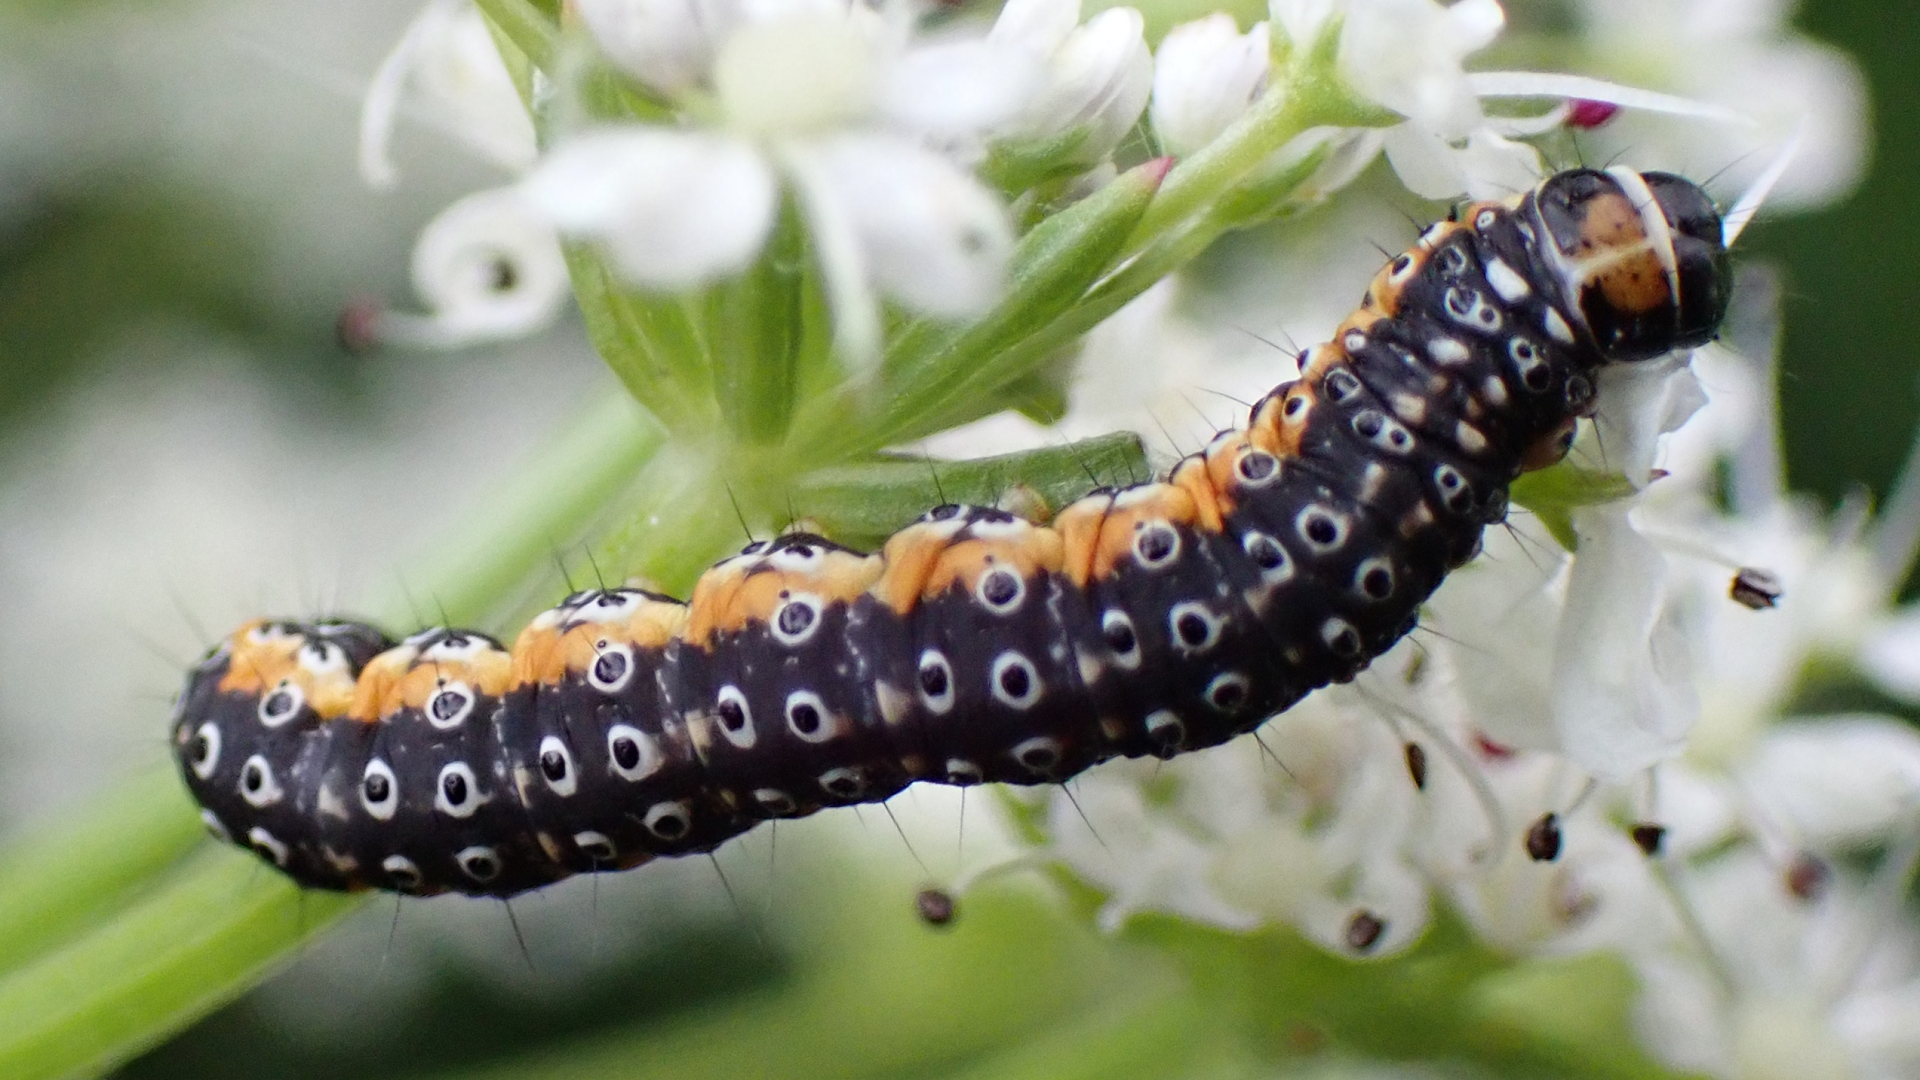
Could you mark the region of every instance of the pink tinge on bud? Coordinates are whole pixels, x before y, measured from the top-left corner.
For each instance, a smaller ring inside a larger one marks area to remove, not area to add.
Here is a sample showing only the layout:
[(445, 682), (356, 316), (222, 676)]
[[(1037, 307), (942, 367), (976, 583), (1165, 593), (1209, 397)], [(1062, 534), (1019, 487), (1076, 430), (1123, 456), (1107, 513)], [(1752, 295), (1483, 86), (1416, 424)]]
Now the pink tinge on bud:
[(341, 348), (352, 354), (358, 355), (371, 352), (381, 344), (379, 330), (385, 308), (378, 299), (367, 296), (352, 298), (342, 308), (335, 322), (336, 338)]
[(1141, 163), (1137, 168), (1142, 176), (1146, 178), (1157, 187), (1177, 163), (1177, 158), (1172, 155), (1167, 155)]
[(1620, 111), (1621, 107), (1615, 103), (1584, 99), (1575, 99), (1568, 102), (1567, 126), (1581, 130), (1594, 129), (1608, 122)]
[(1483, 733), (1476, 731), (1473, 736), (1473, 745), (1475, 750), (1486, 761), (1500, 761), (1509, 759), (1516, 755), (1514, 749), (1492, 739)]

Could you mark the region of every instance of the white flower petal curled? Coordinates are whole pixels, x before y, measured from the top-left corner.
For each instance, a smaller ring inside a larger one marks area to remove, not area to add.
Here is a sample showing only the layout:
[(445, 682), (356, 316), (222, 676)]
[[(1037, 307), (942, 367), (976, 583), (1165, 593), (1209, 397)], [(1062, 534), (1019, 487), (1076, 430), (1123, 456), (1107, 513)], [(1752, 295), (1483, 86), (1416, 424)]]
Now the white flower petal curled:
[(1154, 128), (1166, 152), (1186, 156), (1208, 143), (1241, 114), (1266, 87), (1269, 65), (1268, 23), (1260, 22), (1245, 34), (1240, 33), (1231, 15), (1219, 12), (1171, 29), (1157, 52), (1150, 110)]
[(942, 317), (962, 317), (980, 313), (1001, 297), (1014, 239), (1011, 225), (998, 199), (975, 179), (943, 157), (897, 137), (847, 135), (816, 148), (822, 179), (844, 210), (859, 239), (873, 285), (917, 312)]
[(657, 90), (676, 94), (698, 84), (710, 68), (720, 41), (740, 17), (731, 0), (578, 0), (572, 5), (605, 55), (622, 69)]
[(1689, 365), (1686, 353), (1641, 363), (1612, 365), (1598, 372), (1599, 397), (1605, 404), (1594, 420), (1592, 445), (1583, 442), (1578, 451), (1610, 470), (1619, 473), (1638, 489), (1651, 482), (1665, 436), (1677, 430), (1709, 402), (1705, 392)]
[(776, 212), (778, 187), (772, 170), (750, 145), (724, 136), (638, 127), (585, 134), (555, 148), (521, 186), (527, 196), (563, 234), (593, 239), (605, 247), (619, 273), (634, 284), (657, 288), (686, 288), (745, 268), (759, 252)]
[(468, 0), (434, 0), (421, 11), (380, 66), (363, 99), (359, 135), (359, 166), (363, 179), (374, 188), (389, 188), (399, 176), (389, 154), (395, 124), (404, 111), (459, 141), (480, 156), (512, 172), (521, 172), (533, 163), (536, 153), (533, 127), (481, 15)]
[(1693, 665), (1685, 636), (1676, 625), (1667, 594), (1666, 557), (1628, 521), (1629, 504), (1616, 502), (1579, 510), (1572, 515), (1579, 546), (1568, 581), (1566, 606), (1557, 632), (1552, 677), (1553, 716), (1563, 753), (1582, 769), (1604, 780), (1621, 780), (1679, 751), (1700, 707), (1692, 685)]
[(430, 312), (424, 317), (391, 312), (381, 312), (373, 332), (380, 343), (444, 349), (531, 334), (551, 321), (571, 295), (569, 274), (552, 228), (513, 187), (471, 194), (447, 207), (421, 233), (412, 255), (412, 282)]

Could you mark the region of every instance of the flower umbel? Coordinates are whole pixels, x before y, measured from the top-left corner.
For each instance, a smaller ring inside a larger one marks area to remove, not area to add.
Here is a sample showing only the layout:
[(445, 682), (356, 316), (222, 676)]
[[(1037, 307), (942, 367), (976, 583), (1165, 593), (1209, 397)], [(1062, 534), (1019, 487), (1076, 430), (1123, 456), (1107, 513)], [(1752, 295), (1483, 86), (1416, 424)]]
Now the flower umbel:
[(566, 232), (606, 244), (623, 276), (638, 285), (664, 289), (695, 287), (743, 271), (761, 252), (782, 188), (788, 188), (815, 244), (842, 356), (863, 367), (876, 362), (882, 346), (876, 291), (926, 314), (951, 317), (979, 314), (1000, 296), (1013, 241), (1012, 227), (997, 199), (956, 161), (930, 147), (965, 148), (1014, 118), (1040, 84), (1039, 58), (985, 41), (916, 43), (909, 26), (857, 3), (728, 5), (712, 0), (667, 5), (650, 0), (598, 0), (580, 5), (583, 19), (609, 53), (692, 115), (711, 115), (712, 124), (632, 125), (560, 133), (558, 147), (527, 181), (527, 194)]

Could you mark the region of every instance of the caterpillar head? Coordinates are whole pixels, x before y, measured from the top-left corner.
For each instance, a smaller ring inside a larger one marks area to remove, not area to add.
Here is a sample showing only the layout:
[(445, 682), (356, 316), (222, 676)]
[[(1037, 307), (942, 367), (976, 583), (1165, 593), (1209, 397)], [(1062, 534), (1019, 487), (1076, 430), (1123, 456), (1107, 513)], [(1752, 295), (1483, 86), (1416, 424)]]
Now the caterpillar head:
[(1560, 173), (1544, 183), (1534, 196), (1538, 213), (1551, 238), (1550, 260), (1557, 264), (1567, 299), (1577, 305), (1596, 344), (1609, 361), (1637, 361), (1704, 344), (1715, 336), (1726, 314), (1732, 279), (1719, 210), (1701, 187), (1672, 174), (1615, 168), (1604, 171), (1582, 169)]

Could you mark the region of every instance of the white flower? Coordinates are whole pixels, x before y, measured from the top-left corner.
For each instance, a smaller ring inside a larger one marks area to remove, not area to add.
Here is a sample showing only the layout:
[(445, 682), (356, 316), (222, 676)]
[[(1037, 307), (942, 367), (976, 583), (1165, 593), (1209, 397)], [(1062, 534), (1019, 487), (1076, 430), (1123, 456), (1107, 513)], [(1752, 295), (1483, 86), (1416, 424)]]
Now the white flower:
[(1552, 717), (1562, 752), (1588, 772), (1605, 780), (1623, 780), (1678, 752), (1698, 713), (1690, 652), (1667, 595), (1665, 560), (1660, 550), (1628, 523), (1628, 507), (1614, 502), (1574, 513), (1574, 528), (1580, 544), (1567, 580), (1566, 602), (1554, 646)]
[(1012, 124), (1002, 129), (1005, 134), (1038, 140), (1082, 129), (1086, 137), (1075, 149), (1072, 160), (1088, 166), (1105, 160), (1136, 123), (1147, 104), (1153, 81), (1153, 59), (1143, 36), (1144, 22), (1138, 11), (1127, 7), (1108, 8), (1079, 26), (1080, 0), (1009, 0), (988, 36), (989, 42), (1022, 50), (1046, 62), (1046, 84)]
[(1277, 719), (1268, 731), (1274, 746), (1285, 747), (1282, 769), (1251, 739), (1161, 763), (1116, 764), (1076, 780), (1072, 797), (1055, 794), (1048, 803), (1052, 853), (1110, 893), (1099, 918), (1111, 930), (1137, 910), (1164, 911), (1240, 931), (1275, 921), (1295, 926), (1330, 950), (1370, 956), (1387, 955), (1416, 941), (1428, 918), (1428, 889), (1398, 841), (1410, 833), (1418, 797), (1399, 758), (1398, 745), (1384, 725), (1367, 722), (1326, 698), (1311, 700)]
[(1860, 657), (1863, 669), (1884, 690), (1907, 701), (1920, 701), (1920, 609), (1910, 609), (1883, 624), (1866, 644)]
[[(449, 348), (525, 336), (548, 324), (572, 296), (567, 267), (552, 228), (514, 188), (485, 190), (465, 197), (446, 208), (422, 232), (413, 251), (412, 270), (414, 287), (429, 309), (425, 316), (385, 310), (351, 311), (343, 318), (342, 333), (354, 343)], [(367, 326), (349, 325), (364, 318)]]
[(882, 329), (874, 294), (880, 291), (925, 314), (956, 317), (979, 313), (999, 297), (1014, 234), (999, 200), (954, 161), (929, 148), (944, 145), (965, 156), (990, 131), (1012, 122), (1040, 83), (1040, 59), (978, 41), (952, 40), (922, 44), (864, 4), (835, 0), (771, 0), (745, 5), (723, 0), (585, 0), (581, 15), (608, 54), (664, 93), (684, 95), (688, 113), (710, 119), (711, 128), (632, 125), (578, 133), (562, 141), (524, 185), (529, 197), (565, 232), (604, 244), (622, 276), (645, 287), (685, 289), (736, 273), (756, 259), (780, 206), (780, 187), (791, 186), (825, 276), (840, 353), (855, 364), (869, 364), (878, 354)]
[(1772, 728), (1740, 773), (1741, 785), (1751, 807), (1778, 834), (1788, 835), (1804, 846), (1825, 850), (1870, 843), (1920, 824), (1920, 739), (1909, 726), (1894, 720), (1873, 716), (1844, 716)]
[[(1478, 101), (1464, 77), (1462, 64), (1466, 57), (1492, 43), (1504, 26), (1505, 16), (1496, 0), (1460, 0), (1444, 8), (1430, 0), (1368, 0), (1345, 5), (1337, 59), (1342, 79), (1360, 95), (1406, 117), (1414, 125), (1448, 139), (1466, 138), (1482, 120)], [(1293, 0), (1275, 0), (1274, 7), (1291, 6)]]
[(1584, 52), (1603, 68), (1655, 89), (1724, 106), (1750, 119), (1747, 123), (1679, 123), (1645, 113), (1618, 118), (1589, 137), (1590, 152), (1605, 157), (1627, 148), (1642, 167), (1698, 172), (1727, 169), (1729, 187), (1742, 188), (1754, 180), (1782, 144), (1799, 137), (1802, 147), (1775, 191), (1774, 209), (1803, 209), (1832, 202), (1850, 190), (1862, 176), (1869, 147), (1865, 79), (1847, 55), (1795, 32), (1790, 23), (1791, 5), (1769, 0), (1584, 0), (1576, 6), (1583, 24)]
[(405, 111), (465, 144), (469, 149), (509, 171), (519, 173), (532, 163), (536, 154), (533, 127), (481, 15), (468, 0), (430, 0), (382, 64), (363, 100), (359, 151), (362, 176), (372, 187), (385, 188), (396, 182), (397, 172), (388, 153), (397, 117)]
[(1166, 152), (1186, 156), (1208, 143), (1251, 105), (1265, 89), (1270, 66), (1267, 22), (1258, 23), (1245, 34), (1239, 33), (1232, 16), (1220, 12), (1173, 28), (1163, 40), (1156, 56), (1150, 118)]
[(578, 0), (573, 6), (606, 57), (633, 77), (670, 96), (691, 89), (706, 77), (719, 45), (738, 18), (738, 5), (717, 0)]
[(770, 166), (749, 144), (719, 135), (632, 126), (578, 135), (551, 152), (522, 186), (525, 197), (561, 231), (601, 242), (619, 272), (634, 283), (657, 288), (682, 288), (741, 270), (758, 254), (777, 207), (777, 180)]
[[(1716, 841), (1732, 850), (1704, 849), (1674, 868), (1674, 897), (1698, 932), (1643, 933), (1623, 938), (1618, 946), (1635, 964), (1645, 990), (1634, 1012), (1643, 1040), (1670, 1065), (1750, 1080), (1813, 1076), (1903, 1077), (1920, 1062), (1920, 939), (1902, 904), (1920, 853), (1920, 735), (1892, 718), (1853, 717), (1775, 727), (1731, 767), (1732, 783), (1693, 808), (1721, 817), (1729, 806), (1744, 825)], [(1821, 854), (1877, 845), (1887, 848), (1877, 868), (1864, 880), (1821, 859)]]

